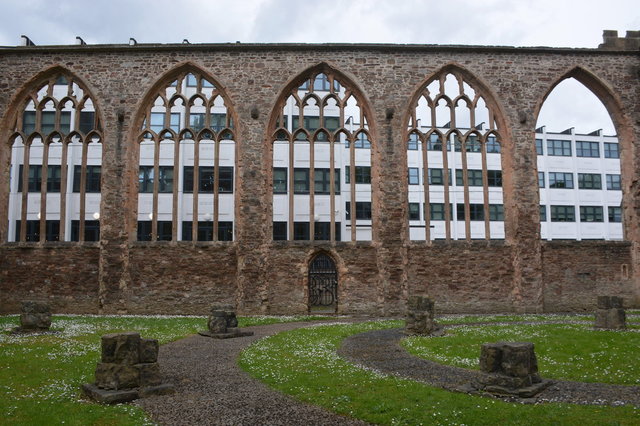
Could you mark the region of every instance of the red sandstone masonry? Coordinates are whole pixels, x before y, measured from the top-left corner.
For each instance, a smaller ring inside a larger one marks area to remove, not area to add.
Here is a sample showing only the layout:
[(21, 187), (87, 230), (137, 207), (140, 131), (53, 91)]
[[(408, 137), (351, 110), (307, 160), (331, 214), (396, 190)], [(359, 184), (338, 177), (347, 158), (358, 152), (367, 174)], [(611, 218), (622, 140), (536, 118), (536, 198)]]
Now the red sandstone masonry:
[[(6, 141), (22, 94), (60, 66), (81, 79), (93, 94), (104, 128), (100, 248), (71, 245), (19, 248), (5, 243), (0, 246), (0, 313), (17, 312), (18, 301), (32, 294), (50, 299), (55, 310), (195, 313), (213, 301), (234, 301), (242, 313), (303, 312), (306, 307), (306, 261), (321, 247), (335, 255), (339, 269), (339, 312), (394, 314), (402, 312), (407, 295), (426, 290), (435, 298), (438, 307), (448, 311), (531, 311), (590, 308), (596, 295), (606, 290), (640, 300), (640, 228), (637, 223), (640, 211), (640, 113), (639, 52), (576, 49), (366, 45), (215, 45), (26, 47), (0, 50), (0, 140)], [(267, 136), (272, 111), (284, 88), (308, 69), (322, 64), (357, 85), (372, 116), (373, 152), (374, 241), (370, 243), (274, 243), (270, 240), (271, 213), (270, 174), (271, 142)], [(135, 244), (137, 149), (134, 137), (150, 87), (179, 66), (203, 70), (225, 89), (237, 116), (236, 242), (210, 244)], [(407, 201), (405, 132), (411, 97), (438, 71), (452, 63), (479, 87), (502, 115), (498, 119), (504, 146), (503, 165), (506, 241), (502, 243), (414, 243), (407, 240)], [(560, 80), (574, 76), (599, 96), (613, 117), (621, 142), (625, 233), (628, 244), (600, 243), (583, 250), (585, 243), (576, 243), (563, 249), (539, 241), (536, 159), (533, 141), (536, 117), (545, 97)], [(572, 264), (586, 264), (589, 257), (599, 259), (603, 270), (612, 271), (628, 264), (629, 279), (616, 281), (594, 272), (597, 284), (589, 290), (578, 286), (585, 278)], [(5, 142), (0, 149), (0, 239), (6, 241), (9, 149)], [(257, 119), (250, 116), (253, 108), (259, 112)]]

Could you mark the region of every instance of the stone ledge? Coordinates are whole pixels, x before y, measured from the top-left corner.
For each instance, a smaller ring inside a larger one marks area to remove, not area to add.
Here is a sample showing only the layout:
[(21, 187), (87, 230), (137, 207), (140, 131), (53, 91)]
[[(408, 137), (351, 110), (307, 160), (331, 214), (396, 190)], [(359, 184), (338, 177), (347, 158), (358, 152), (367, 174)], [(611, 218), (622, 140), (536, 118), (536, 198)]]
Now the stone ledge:
[(114, 404), (128, 402), (139, 398), (139, 393), (138, 389), (112, 390), (99, 389), (95, 384), (83, 384), (81, 388), (83, 395), (90, 399), (102, 404)]

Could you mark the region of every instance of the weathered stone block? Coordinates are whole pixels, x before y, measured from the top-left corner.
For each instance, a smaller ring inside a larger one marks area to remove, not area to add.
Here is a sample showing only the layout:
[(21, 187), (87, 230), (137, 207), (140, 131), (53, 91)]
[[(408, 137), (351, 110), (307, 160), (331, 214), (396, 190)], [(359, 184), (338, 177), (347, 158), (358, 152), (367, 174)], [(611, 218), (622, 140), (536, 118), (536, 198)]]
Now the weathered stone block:
[(28, 301), (22, 302), (20, 319), (21, 329), (26, 330), (49, 330), (51, 323), (51, 312), (48, 304), (42, 302)]
[(159, 347), (158, 341), (154, 339), (140, 339), (139, 350), (139, 356), (138, 358), (140, 363), (153, 363), (157, 362)]
[(110, 334), (102, 336), (102, 363), (115, 363), (132, 365), (139, 362), (139, 355), (140, 337), (139, 333), (133, 332)]
[(433, 313), (434, 309), (434, 302), (430, 298), (422, 296), (411, 296), (408, 298), (407, 305), (409, 310), (418, 311), (425, 311)]
[(155, 362), (150, 363), (142, 363), (134, 365), (134, 368), (138, 370), (138, 386), (156, 386), (161, 384), (162, 382), (161, 374), (159, 365)]
[(534, 350), (534, 346), (533, 343), (525, 342), (519, 342), (517, 343), (512, 343), (504, 344), (502, 350), (502, 368), (504, 373), (512, 377), (526, 377), (538, 373), (537, 361)]
[(480, 367), (481, 371), (488, 373), (500, 372), (502, 368), (502, 354), (501, 345), (496, 343), (488, 343), (482, 345), (481, 350), (480, 363)]
[[(211, 333), (227, 333), (227, 323), (226, 316), (220, 316), (211, 314), (213, 315), (209, 317), (208, 324), (208, 328)], [(221, 311), (216, 311), (219, 312)]]
[(408, 300), (408, 308), (405, 323), (405, 333), (408, 334), (433, 335), (439, 335), (443, 334), (442, 329), (433, 319), (434, 317), (434, 303), (430, 298), (422, 296), (411, 296)]
[(618, 308), (614, 308), (610, 309), (597, 309), (595, 317), (595, 323), (594, 327), (597, 328), (617, 330), (624, 329), (626, 328), (626, 314), (624, 309)]
[(139, 382), (139, 370), (135, 367), (131, 365), (115, 363), (107, 363), (103, 362), (98, 364), (95, 372), (96, 386), (103, 389), (116, 390), (125, 389), (129, 389), (137, 387)]

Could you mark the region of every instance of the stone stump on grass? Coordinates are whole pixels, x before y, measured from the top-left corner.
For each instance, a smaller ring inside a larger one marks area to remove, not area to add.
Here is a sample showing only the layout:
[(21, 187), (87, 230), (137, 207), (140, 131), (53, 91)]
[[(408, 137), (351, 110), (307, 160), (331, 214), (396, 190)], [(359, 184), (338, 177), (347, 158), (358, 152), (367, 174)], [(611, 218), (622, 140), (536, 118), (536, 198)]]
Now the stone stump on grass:
[(499, 342), (482, 344), (480, 359), (480, 368), (483, 374), (473, 386), (477, 390), (499, 395), (514, 396), (525, 398), (534, 396), (549, 386), (552, 382), (548, 380), (541, 379), (538, 373), (538, 366), (533, 343), (527, 342)]
[(253, 332), (241, 331), (238, 327), (238, 321), (235, 312), (232, 307), (228, 305), (222, 306), (212, 306), (207, 322), (208, 330), (206, 331), (199, 332), (200, 335), (207, 337), (222, 339), (249, 336), (253, 335)]
[(19, 334), (23, 333), (44, 332), (49, 332), (51, 324), (51, 311), (50, 307), (47, 303), (34, 301), (23, 301), (21, 305), (20, 326), (12, 330), (12, 333)]
[(595, 317), (595, 328), (611, 330), (617, 330), (626, 329), (626, 314), (623, 308), (623, 298), (616, 296), (599, 296), (597, 299), (597, 309)]
[(94, 384), (86, 384), (81, 387), (84, 395), (100, 403), (111, 404), (126, 402), (142, 397), (174, 393), (174, 388), (172, 384), (162, 383), (159, 365), (157, 361), (159, 346), (157, 340), (141, 338), (137, 331), (104, 335), (101, 340), (101, 361), (97, 365)]
[(405, 323), (405, 334), (412, 335), (421, 335), (442, 336), (444, 332), (443, 328), (434, 321), (434, 301), (428, 297), (422, 296), (409, 296), (407, 304), (407, 313)]

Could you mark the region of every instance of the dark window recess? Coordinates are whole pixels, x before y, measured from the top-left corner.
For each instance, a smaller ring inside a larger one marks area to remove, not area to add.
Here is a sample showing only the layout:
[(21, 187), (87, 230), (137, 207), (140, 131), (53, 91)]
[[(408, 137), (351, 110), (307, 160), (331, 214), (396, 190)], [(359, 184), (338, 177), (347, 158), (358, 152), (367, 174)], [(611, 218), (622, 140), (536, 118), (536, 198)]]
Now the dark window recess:
[(615, 223), (619, 223), (622, 222), (622, 211), (621, 207), (608, 207), (608, 218), (609, 222)]
[(494, 136), (491, 136), (487, 138), (486, 145), (486, 152), (489, 153), (500, 153), (501, 151), (501, 146)]
[(576, 141), (576, 157), (584, 157), (597, 158), (600, 156), (599, 149), (599, 143), (597, 142), (580, 141)]
[[(199, 177), (198, 186), (199, 184), (198, 193), (214, 193), (214, 167), (206, 166), (200, 166), (198, 170)], [(219, 183), (218, 188), (219, 193), (233, 193), (233, 167), (221, 166), (219, 169)], [(186, 193), (192, 193), (194, 184), (193, 166), (184, 166), (184, 174), (183, 191)]]
[(550, 208), (550, 216), (551, 222), (575, 222), (575, 206), (555, 206), (551, 205)]
[(500, 170), (487, 170), (487, 174), (488, 184), (489, 187), (502, 187), (502, 171)]
[(409, 210), (408, 215), (409, 213), (409, 220), (420, 220), (420, 203), (409, 203), (408, 206)]
[(543, 150), (543, 140), (541, 139), (535, 139), (536, 151), (537, 155), (543, 155), (544, 151)]
[(603, 206), (580, 206), (580, 222), (604, 222), (603, 211)]
[[(139, 171), (139, 193), (153, 193), (154, 179), (154, 166), (140, 166)], [(160, 174), (158, 193), (171, 193), (173, 190), (173, 166), (159, 166), (159, 176)]]
[(604, 154), (605, 158), (620, 158), (619, 145), (618, 143), (609, 143), (605, 142), (604, 145)]
[[(470, 216), (469, 221), (484, 221), (484, 204), (470, 204), (469, 207), (470, 212)], [(457, 214), (457, 220), (461, 221), (465, 220), (465, 213), (464, 204), (456, 204)]]
[(309, 240), (309, 235), (310, 235), (309, 231), (310, 227), (308, 222), (294, 222), (294, 240)]
[[(482, 174), (482, 170), (470, 170), (467, 170), (468, 182), (468, 186), (483, 186)], [(464, 182), (463, 177), (463, 170), (458, 169), (455, 171), (456, 175), (456, 186), (463, 186)], [(500, 183), (501, 181), (501, 173), (500, 175)]]
[(35, 130), (36, 118), (36, 112), (34, 111), (24, 111), (23, 116), (23, 124), (22, 129), (24, 133), (28, 135), (29, 134), (34, 132)]
[[(171, 241), (172, 237), (172, 221), (157, 221), (157, 241)], [(152, 241), (152, 221), (138, 221), (137, 236), (138, 241)]]
[[(430, 219), (433, 221), (441, 221), (445, 220), (445, 203), (430, 203)], [(453, 220), (453, 206), (454, 205), (450, 204), (449, 213), (449, 220)]]
[(548, 172), (549, 188), (553, 188), (570, 189), (574, 187), (573, 180), (573, 173), (555, 172)]
[[(101, 170), (101, 166), (87, 165), (86, 168), (86, 193), (100, 193)], [(81, 172), (81, 166), (78, 165), (74, 166), (73, 188), (73, 192), (80, 192)]]
[[(442, 151), (443, 149), (443, 145), (442, 138), (438, 135), (434, 133), (432, 133), (427, 143), (427, 150), (432, 151)], [(446, 146), (447, 152), (451, 150), (450, 142), (447, 140)]]
[[(355, 202), (355, 214), (357, 220), (369, 220), (372, 218), (371, 207), (371, 202)], [(351, 219), (350, 202), (346, 202), (346, 207), (345, 205), (346, 213), (346, 219), (349, 220)]]
[(309, 168), (294, 168), (294, 194), (308, 194), (310, 190), (309, 177)]
[(78, 127), (80, 132), (86, 134), (95, 129), (95, 112), (80, 112), (80, 118)]
[[(47, 170), (47, 193), (59, 193), (61, 186), (61, 165), (48, 165)], [(29, 165), (28, 192), (41, 192), (42, 172), (42, 165)], [(23, 165), (19, 165), (18, 188), (18, 192), (22, 192), (23, 182)]]
[(571, 156), (571, 141), (567, 140), (547, 140), (547, 154), (551, 156)]
[(541, 222), (545, 222), (547, 221), (546, 206), (542, 205), (539, 206), (540, 210), (540, 220)]
[(277, 194), (283, 194), (287, 193), (288, 182), (287, 177), (287, 168), (273, 168), (273, 192)]
[[(213, 221), (198, 221), (197, 241), (213, 241)], [(229, 221), (218, 221), (218, 241), (233, 241), (233, 222)], [(193, 221), (182, 221), (182, 241), (192, 241)]]
[[(330, 194), (330, 169), (320, 168), (315, 168), (314, 171), (314, 193), (316, 194), (325, 195)], [(340, 169), (334, 169), (334, 188), (335, 194), (340, 194)]]
[[(355, 148), (360, 148), (367, 149), (371, 148), (371, 143), (368, 138), (366, 134), (367, 133), (362, 132), (357, 135), (357, 136), (354, 144)], [(346, 147), (349, 148), (350, 144), (348, 140), (345, 143)]]
[(287, 222), (283, 222), (279, 221), (281, 222), (273, 222), (273, 240), (287, 240), (287, 226), (288, 226)]
[[(371, 184), (371, 166), (355, 166), (355, 184)], [(350, 166), (345, 166), (345, 183), (350, 184)]]
[[(330, 234), (331, 222), (314, 222), (314, 240), (330, 240)], [(341, 231), (340, 222), (335, 222), (335, 240), (340, 242), (341, 238)]]
[(602, 189), (602, 180), (600, 174), (588, 174), (578, 173), (578, 181), (579, 189)]
[(606, 180), (607, 190), (621, 190), (621, 175), (617, 174), (607, 174), (606, 176)]
[(538, 172), (538, 184), (539, 188), (544, 188), (545, 186), (545, 173), (543, 172)]
[(408, 171), (408, 184), (411, 185), (419, 185), (419, 168), (409, 168)]
[[(85, 226), (84, 241), (100, 241), (100, 222), (95, 220), (85, 221)], [(80, 224), (79, 220), (72, 220), (71, 225), (71, 241), (79, 241), (79, 232)]]
[[(444, 180), (443, 169), (430, 168), (428, 171), (429, 185), (444, 185)], [(449, 174), (448, 179), (449, 186), (452, 186), (451, 169), (448, 169)]]
[[(27, 220), (26, 225), (26, 237), (25, 241), (30, 242), (35, 242), (40, 241), (40, 220)], [(46, 230), (45, 241), (59, 241), (59, 237), (60, 225), (58, 220), (46, 220)], [(16, 220), (16, 241), (20, 241), (20, 237), (21, 220)]]

